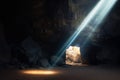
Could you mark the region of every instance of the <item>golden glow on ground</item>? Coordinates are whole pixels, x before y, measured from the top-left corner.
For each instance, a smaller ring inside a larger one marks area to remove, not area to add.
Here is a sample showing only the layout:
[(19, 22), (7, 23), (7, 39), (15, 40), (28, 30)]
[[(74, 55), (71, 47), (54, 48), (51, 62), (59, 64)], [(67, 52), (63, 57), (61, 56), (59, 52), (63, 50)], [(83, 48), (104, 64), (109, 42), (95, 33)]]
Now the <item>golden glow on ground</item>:
[(21, 72), (25, 74), (38, 75), (54, 75), (59, 73), (57, 71), (47, 70), (25, 70)]

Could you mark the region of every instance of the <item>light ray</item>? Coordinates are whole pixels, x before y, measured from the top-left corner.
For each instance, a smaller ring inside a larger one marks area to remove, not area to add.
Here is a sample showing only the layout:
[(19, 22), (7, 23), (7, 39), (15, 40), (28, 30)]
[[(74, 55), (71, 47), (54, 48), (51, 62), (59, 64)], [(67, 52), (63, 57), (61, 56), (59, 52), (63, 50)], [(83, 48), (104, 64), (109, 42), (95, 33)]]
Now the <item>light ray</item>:
[(58, 56), (57, 60), (55, 61), (51, 67), (55, 66), (56, 64), (63, 55), (67, 47), (68, 48), (69, 47), (81, 32), (83, 30), (85, 30), (83, 29), (89, 25), (89, 23), (93, 23), (95, 25), (91, 25), (95, 27), (94, 28), (91, 32), (89, 36), (85, 41), (84, 44), (86, 43), (88, 39), (92, 34), (92, 32), (96, 30), (96, 29), (102, 21), (107, 15), (117, 1), (118, 0), (108, 0), (110, 1), (106, 0), (100, 0), (97, 4), (87, 16), (83, 21), (79, 27), (78, 25), (78, 28), (73, 34), (66, 42), (56, 55)]

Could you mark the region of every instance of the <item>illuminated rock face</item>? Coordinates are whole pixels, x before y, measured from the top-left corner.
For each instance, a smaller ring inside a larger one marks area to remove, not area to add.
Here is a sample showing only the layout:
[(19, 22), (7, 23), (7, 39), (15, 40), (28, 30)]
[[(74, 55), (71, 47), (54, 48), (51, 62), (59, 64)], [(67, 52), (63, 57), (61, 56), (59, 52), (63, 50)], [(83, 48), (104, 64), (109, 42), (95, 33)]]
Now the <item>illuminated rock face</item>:
[(66, 50), (66, 64), (73, 63), (80, 63), (81, 62), (81, 58), (80, 47), (72, 46), (71, 46), (67, 49)]

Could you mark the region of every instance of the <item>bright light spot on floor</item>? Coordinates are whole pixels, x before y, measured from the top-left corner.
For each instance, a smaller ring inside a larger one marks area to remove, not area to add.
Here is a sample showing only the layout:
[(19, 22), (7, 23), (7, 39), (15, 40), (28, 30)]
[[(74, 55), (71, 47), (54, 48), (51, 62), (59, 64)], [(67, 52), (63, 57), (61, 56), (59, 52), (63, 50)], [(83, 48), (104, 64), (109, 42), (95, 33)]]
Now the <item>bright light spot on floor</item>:
[(59, 73), (57, 71), (47, 70), (25, 70), (21, 72), (25, 74), (38, 75), (54, 75)]

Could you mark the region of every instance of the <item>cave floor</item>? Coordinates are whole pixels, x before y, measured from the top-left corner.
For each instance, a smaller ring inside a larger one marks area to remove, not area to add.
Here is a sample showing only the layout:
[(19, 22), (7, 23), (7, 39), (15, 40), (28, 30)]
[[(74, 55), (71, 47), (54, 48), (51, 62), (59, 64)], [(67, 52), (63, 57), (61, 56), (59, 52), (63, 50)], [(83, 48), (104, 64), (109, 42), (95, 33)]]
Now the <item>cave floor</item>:
[[(118, 67), (101, 66), (100, 66), (70, 66), (66, 67), (57, 67), (51, 70), (56, 72), (58, 73), (49, 75), (45, 74), (47, 75), (39, 74), (26, 74), (22, 72), (26, 70), (21, 69), (23, 70), (8, 69), (4, 69), (0, 70), (0, 80), (120, 80), (120, 68)], [(42, 69), (38, 69), (36, 70), (40, 70)], [(30, 70), (34, 70), (32, 69), (31, 69)], [(26, 69), (28, 70), (30, 69)]]

